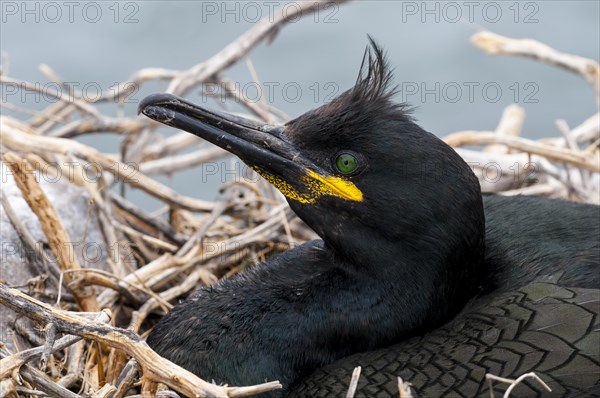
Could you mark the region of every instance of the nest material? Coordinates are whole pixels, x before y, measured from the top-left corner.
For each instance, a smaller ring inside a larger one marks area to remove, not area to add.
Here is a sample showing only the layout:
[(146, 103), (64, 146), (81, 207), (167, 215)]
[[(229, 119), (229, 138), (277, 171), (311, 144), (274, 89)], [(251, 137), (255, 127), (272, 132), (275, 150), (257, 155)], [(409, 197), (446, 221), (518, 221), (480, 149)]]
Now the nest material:
[[(256, 175), (256, 183), (241, 179), (223, 186), (218, 201), (204, 201), (183, 195), (156, 180), (153, 176), (166, 175), (224, 158), (228, 154), (219, 148), (198, 145), (200, 139), (183, 132), (165, 139), (153, 133), (157, 125), (141, 116), (106, 116), (81, 96), (70, 98), (56, 93), (57, 101), (39, 113), (8, 103), (3, 106), (33, 115), (26, 123), (3, 115), (0, 120), (1, 145), (3, 165), (14, 176), (2, 188), (2, 218), (14, 233), (13, 238), (2, 238), (23, 248), (22, 254), (3, 262), (0, 290), (1, 315), (13, 317), (3, 325), (0, 371), (0, 396), (122, 397), (137, 393), (155, 394), (161, 389), (164, 396), (193, 396), (238, 397), (281, 387), (275, 382), (253, 387), (214, 386), (158, 356), (143, 342), (143, 336), (175, 302), (197, 288), (233, 274), (277, 252), (314, 238), (315, 234), (295, 217), (281, 196)], [(536, 194), (598, 204), (600, 185), (599, 143), (600, 133), (598, 113), (571, 130), (564, 121), (556, 121), (560, 136), (535, 141), (520, 137), (525, 111), (515, 104), (507, 107), (494, 131), (460, 131), (443, 138), (473, 166), (484, 191), (509, 195)], [(124, 102), (129, 88), (153, 80), (169, 80), (168, 92), (183, 95), (206, 82), (229, 82), (220, 72), (240, 59), (260, 41), (272, 39), (279, 28), (295, 16), (287, 12), (286, 17), (260, 23), (210, 59), (185, 71), (140, 69), (118, 92), (106, 92), (98, 102)], [(600, 104), (599, 66), (596, 61), (561, 53), (537, 41), (512, 39), (482, 31), (471, 38), (474, 44), (490, 54), (528, 57), (581, 75), (593, 88)], [(105, 153), (76, 141), (77, 137), (92, 133), (114, 133), (124, 135), (120, 156)], [(282, 113), (261, 102), (249, 102), (235, 88), (222, 94), (240, 101), (253, 116), (270, 123), (281, 121)], [(137, 188), (164, 203), (164, 209), (156, 214), (146, 212), (113, 188), (121, 186)], [(1, 84), (16, 84), (26, 90), (38, 90), (33, 84), (8, 77), (5, 64), (0, 75)], [(92, 265), (84, 250), (90, 242), (96, 243), (104, 255)], [(304, 15), (323, 5), (319, 2), (301, 3), (295, 12)], [(65, 187), (52, 191), (39, 182), (58, 179)], [(65, 85), (48, 66), (41, 68), (52, 82)], [(410, 385), (399, 380), (400, 396), (410, 397)], [(30, 325), (14, 318), (17, 313), (36, 322)], [(30, 210), (12, 197), (20, 193)], [(484, 146), (480, 151), (459, 148), (472, 145)], [(360, 374), (359, 368), (352, 377), (354, 386)], [(498, 170), (513, 170), (511, 175), (498, 174)], [(497, 379), (489, 378), (515, 384), (521, 380)], [(65, 206), (76, 212), (65, 216)], [(93, 170), (98, 178), (85, 178)], [(196, 148), (182, 155), (183, 148)], [(27, 217), (38, 222), (22, 222)]]

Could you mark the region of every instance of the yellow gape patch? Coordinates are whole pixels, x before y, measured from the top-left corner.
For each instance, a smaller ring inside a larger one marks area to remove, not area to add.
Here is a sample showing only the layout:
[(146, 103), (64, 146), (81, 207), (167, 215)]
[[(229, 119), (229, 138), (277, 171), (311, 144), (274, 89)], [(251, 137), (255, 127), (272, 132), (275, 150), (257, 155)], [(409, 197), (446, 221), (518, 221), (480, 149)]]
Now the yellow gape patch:
[(335, 196), (347, 200), (360, 202), (363, 198), (362, 192), (351, 182), (340, 177), (322, 176), (311, 170), (307, 170), (309, 174), (303, 178), (305, 183), (311, 192), (316, 192), (317, 196), (326, 195)]
[(320, 196), (326, 195), (338, 197), (347, 200), (359, 202), (363, 200), (363, 193), (351, 182), (339, 177), (323, 176), (307, 168), (307, 175), (302, 178), (308, 192), (304, 193), (300, 193), (293, 188), (288, 182), (282, 179), (263, 172), (256, 167), (252, 168), (282, 193), (286, 197), (304, 204), (310, 204), (315, 203)]

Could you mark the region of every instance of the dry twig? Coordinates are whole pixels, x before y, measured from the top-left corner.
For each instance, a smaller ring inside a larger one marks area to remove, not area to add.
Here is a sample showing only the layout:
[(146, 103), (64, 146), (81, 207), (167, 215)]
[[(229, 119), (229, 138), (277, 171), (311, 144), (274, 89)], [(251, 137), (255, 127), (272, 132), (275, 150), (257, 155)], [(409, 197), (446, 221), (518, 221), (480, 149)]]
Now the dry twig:
[[(142, 369), (143, 375), (143, 391), (153, 394), (156, 392), (156, 384), (161, 383), (172, 386), (186, 395), (196, 397), (228, 397), (231, 389), (227, 387), (220, 387), (206, 382), (184, 369), (159, 356), (136, 334), (128, 330), (117, 328), (72, 315), (64, 311), (53, 308), (14, 289), (10, 289), (5, 284), (0, 284), (0, 303), (39, 322), (52, 324), (62, 332), (72, 334), (103, 343), (126, 352), (130, 356), (134, 357)], [(269, 383), (266, 391), (282, 387), (279, 383)], [(232, 390), (239, 396), (241, 388)]]

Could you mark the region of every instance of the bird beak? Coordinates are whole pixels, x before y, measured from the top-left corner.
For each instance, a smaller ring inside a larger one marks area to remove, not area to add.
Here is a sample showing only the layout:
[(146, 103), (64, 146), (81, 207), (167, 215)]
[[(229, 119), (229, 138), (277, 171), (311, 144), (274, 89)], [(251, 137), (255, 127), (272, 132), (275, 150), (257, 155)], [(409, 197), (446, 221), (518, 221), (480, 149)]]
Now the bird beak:
[(158, 122), (186, 131), (204, 139), (234, 154), (278, 189), (288, 198), (303, 203), (314, 203), (319, 196), (326, 195), (336, 196), (349, 200), (362, 201), (362, 192), (351, 182), (336, 176), (328, 175), (302, 156), (292, 143), (286, 141), (283, 135), (284, 126), (261, 124), (245, 118), (205, 109), (176, 96), (168, 94), (153, 94), (143, 99), (138, 108), (138, 112)]

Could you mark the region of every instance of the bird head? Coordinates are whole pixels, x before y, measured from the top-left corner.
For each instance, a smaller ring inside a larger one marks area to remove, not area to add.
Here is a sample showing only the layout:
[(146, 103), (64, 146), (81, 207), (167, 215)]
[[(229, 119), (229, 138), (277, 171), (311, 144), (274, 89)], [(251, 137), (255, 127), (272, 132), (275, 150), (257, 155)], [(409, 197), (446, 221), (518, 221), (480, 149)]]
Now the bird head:
[(423, 130), (413, 121), (407, 104), (393, 102), (394, 89), (391, 85), (392, 76), (381, 49), (372, 41), (365, 53), (356, 85), (330, 102), (281, 125), (267, 125), (236, 116), (206, 109), (172, 95), (158, 94), (145, 98), (139, 106), (140, 112), (152, 119), (197, 135), (234, 154), (278, 189), (286, 198), (295, 213), (319, 234), (327, 244), (351, 260), (360, 262), (378, 251), (390, 251), (389, 247), (404, 247), (407, 255), (431, 257), (437, 263), (462, 261), (466, 251), (473, 250), (473, 264), (478, 263), (483, 247), (484, 219), (479, 183), (469, 167), (455, 151), (434, 135)]

